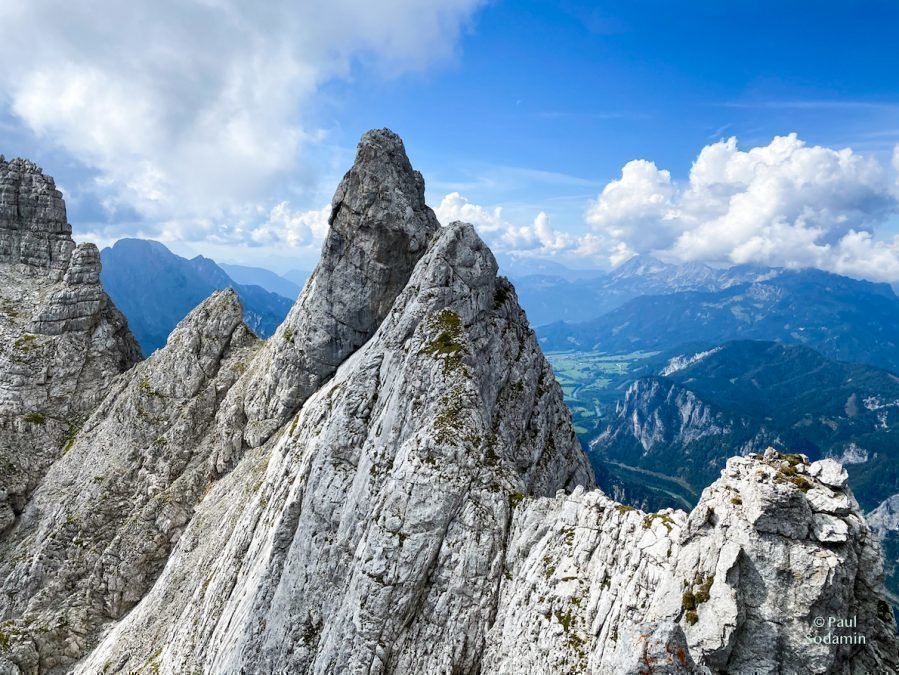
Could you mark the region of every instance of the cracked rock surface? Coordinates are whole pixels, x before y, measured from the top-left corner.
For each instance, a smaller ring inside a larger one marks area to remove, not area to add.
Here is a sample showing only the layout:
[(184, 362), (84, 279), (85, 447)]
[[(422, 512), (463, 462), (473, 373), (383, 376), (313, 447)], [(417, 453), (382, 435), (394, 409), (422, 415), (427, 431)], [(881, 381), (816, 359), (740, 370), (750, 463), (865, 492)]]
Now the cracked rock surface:
[[(829, 673), (878, 671), (898, 667), (895, 624), (884, 595), (882, 559), (878, 540), (869, 530), (841, 475), (842, 468), (830, 459), (810, 464), (800, 455), (782, 455), (770, 449), (762, 455), (729, 459), (718, 481), (706, 489), (691, 514), (670, 510), (647, 514), (613, 502), (598, 491), (575, 490), (572, 494), (534, 501), (514, 513), (510, 554), (516, 565), (501, 585), (498, 618), (488, 637), (484, 663), (486, 672), (633, 672), (635, 652), (662, 672), (763, 673), (794, 672)], [(812, 624), (816, 617), (857, 618), (857, 628), (835, 629), (839, 635), (864, 635), (867, 644), (828, 644), (814, 639), (829, 632)], [(825, 518), (828, 528), (817, 526)]]
[[(345, 175), (334, 194), (328, 232), (319, 263), (284, 322), (252, 368), (252, 375), (240, 384), (230, 404), (243, 436), (234, 433), (231, 439), (237, 456), (243, 446), (255, 447), (265, 442), (336, 369), (341, 362), (369, 339), (386, 316), (440, 225), (424, 199), (424, 179), (410, 164), (400, 137), (384, 129), (367, 132), (359, 142), (354, 165)], [(226, 466), (232, 459), (230, 454), (219, 461)]]
[(63, 200), (52, 179), (31, 162), (19, 159), (7, 161), (0, 155), (0, 539), (14, 522), (51, 463), (63, 453), (69, 438), (100, 401), (117, 375), (137, 363), (142, 356), (122, 314), (116, 309), (99, 284), (100, 260), (95, 245), (73, 243)]
[[(110, 662), (125, 669), (154, 657), (163, 671), (267, 672), (476, 672), (497, 601), (498, 581), (503, 574), (511, 514), (524, 495), (550, 495), (591, 481), (590, 469), (574, 435), (561, 393), (506, 280), (496, 278), (496, 263), (471, 226), (457, 222), (439, 233), (373, 338), (348, 359), (281, 432), (267, 457), (259, 456), (257, 468), (240, 467), (223, 479), (203, 504), (153, 591), (106, 639), (83, 666), (84, 673)], [(210, 533), (204, 524), (227, 511), (229, 525)], [(163, 617), (178, 614), (175, 624)]]
[(8, 620), (2, 629), (12, 643), (31, 656), (18, 666), (26, 672), (63, 672), (95, 642), (101, 627), (131, 610), (155, 580), (210, 482), (207, 438), (220, 402), (258, 347), (258, 341), (242, 322), (242, 310), (233, 291), (218, 292), (193, 311), (173, 332), (166, 347), (114, 380), (105, 399), (79, 430), (67, 451), (52, 465), (15, 524), (0, 543), (0, 615)]

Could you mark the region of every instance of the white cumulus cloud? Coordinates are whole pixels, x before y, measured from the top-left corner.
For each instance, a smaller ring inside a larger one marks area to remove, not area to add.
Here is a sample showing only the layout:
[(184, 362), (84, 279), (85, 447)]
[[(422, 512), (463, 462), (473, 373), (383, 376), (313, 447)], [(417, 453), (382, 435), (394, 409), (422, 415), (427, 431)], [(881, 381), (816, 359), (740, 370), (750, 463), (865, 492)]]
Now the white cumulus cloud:
[[(626, 163), (620, 179), (608, 183), (585, 213), (606, 256), (615, 262), (637, 253), (650, 253), (672, 260), (733, 264), (752, 263), (798, 267), (810, 266), (874, 280), (899, 280), (899, 253), (896, 242), (876, 238), (875, 228), (899, 210), (895, 176), (879, 162), (850, 150), (807, 145), (794, 134), (775, 138), (767, 145), (742, 151), (734, 137), (705, 147), (696, 159), (685, 184), (675, 184), (667, 171), (659, 170), (653, 163), (641, 160)], [(893, 163), (899, 162), (899, 150), (895, 151)]]
[(318, 247), (327, 233), (331, 207), (327, 205), (319, 210), (301, 211), (293, 211), (287, 202), (281, 202), (272, 208), (266, 221), (253, 228), (250, 237), (253, 242), (260, 245), (274, 245), (283, 244), (293, 247)]
[[(621, 178), (610, 182), (605, 186), (597, 200), (590, 205), (586, 215), (587, 222), (614, 240), (625, 243), (639, 240), (644, 247), (657, 248), (669, 245), (676, 233), (670, 230), (676, 226), (676, 213), (673, 202), (675, 191), (669, 171), (658, 169), (654, 163), (644, 160), (633, 160), (623, 166)], [(654, 228), (646, 228), (647, 221), (655, 224)]]
[[(303, 147), (321, 136), (304, 122), (323, 82), (350, 76), (360, 62), (370, 72), (388, 76), (423, 68), (452, 55), (460, 31), (483, 0), (384, 0), (376, 3), (352, 0), (316, 3), (281, 0), (253, 3), (238, 0), (134, 1), (96, 0), (87, 11), (82, 3), (31, 0), (0, 3), (0, 62), (0, 103), (48, 146), (62, 149), (75, 160), (97, 172), (96, 190), (110, 212), (136, 212), (145, 220), (193, 222), (184, 226), (186, 233), (220, 229), (215, 223), (235, 222), (253, 205), (265, 203), (275, 189), (302, 165)], [(242, 230), (266, 238), (272, 227)]]
[(591, 233), (584, 236), (578, 236), (555, 229), (550, 223), (548, 215), (541, 210), (529, 225), (517, 225), (506, 220), (502, 212), (502, 207), (487, 208), (472, 203), (458, 192), (452, 192), (443, 197), (440, 203), (434, 210), (439, 221), (445, 225), (457, 220), (472, 223), (491, 248), (497, 252), (518, 254), (524, 256), (552, 256), (560, 254), (566, 254), (574, 256), (591, 254), (595, 243), (595, 238)]
[(440, 203), (434, 210), (439, 221), (445, 225), (455, 221), (461, 221), (470, 223), (476, 226), (480, 233), (485, 234), (504, 230), (511, 226), (503, 219), (501, 206), (490, 209), (472, 203), (458, 192), (453, 192), (444, 196)]

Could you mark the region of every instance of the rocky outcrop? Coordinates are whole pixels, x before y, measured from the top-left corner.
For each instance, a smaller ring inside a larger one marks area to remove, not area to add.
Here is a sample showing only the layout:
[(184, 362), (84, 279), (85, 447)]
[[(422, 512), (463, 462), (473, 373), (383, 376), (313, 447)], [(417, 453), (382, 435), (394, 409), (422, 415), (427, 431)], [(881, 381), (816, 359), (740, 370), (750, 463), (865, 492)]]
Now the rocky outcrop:
[(875, 509), (866, 515), (871, 529), (882, 535), (888, 532), (899, 532), (899, 494), (892, 496), (885, 500)]
[(93, 244), (74, 244), (61, 195), (50, 178), (31, 162), (17, 159), (7, 162), (0, 156), (0, 534), (11, 525), (51, 463), (65, 450), (68, 440), (103, 397), (115, 377), (141, 359), (140, 351), (122, 316), (107, 297), (99, 283), (99, 255)]
[(276, 336), (259, 359), (241, 391), (243, 400), (235, 402), (235, 413), (246, 418), (241, 443), (255, 448), (271, 436), (336, 369), (339, 364), (369, 339), (390, 310), (439, 226), (434, 213), (424, 202), (424, 179), (410, 164), (400, 137), (384, 128), (366, 133), (358, 145), (355, 163), (342, 180), (333, 197), (329, 231), (324, 244), (321, 260)]
[(614, 421), (590, 444), (600, 447), (621, 444), (624, 437), (639, 444), (643, 454), (651, 454), (674, 444), (684, 445), (709, 437), (723, 437), (731, 434), (741, 420), (734, 420), (701, 400), (694, 392), (660, 378), (646, 377), (636, 381), (627, 388), (624, 400), (618, 403)]
[[(240, 320), (240, 306), (233, 294), (216, 295), (193, 312), (171, 336), (166, 347), (120, 381), (51, 472), (6, 543), (6, 598), (0, 609), (5, 618), (23, 617), (15, 624), (16, 645), (34, 644), (41, 669), (63, 668), (85, 653), (105, 622), (119, 618), (143, 596), (162, 568), (174, 544), (214, 477), (228, 471), (242, 455), (244, 432), (258, 444), (272, 432), (272, 421), (257, 423), (252, 402), (262, 400), (264, 387), (272, 387), (271, 396), (283, 403), (266, 408), (280, 421), (334, 371), (341, 360), (373, 333), (407, 283), (413, 265), (422, 256), (439, 225), (423, 201), (423, 180), (410, 166), (400, 139), (387, 130), (368, 133), (360, 144), (357, 160), (336, 194), (332, 228), (315, 278), (276, 338), (264, 345), (254, 340)], [(103, 455), (107, 470), (90, 478), (101, 489), (83, 490), (85, 463), (95, 452)], [(191, 366), (206, 343), (217, 357), (198, 368)], [(44, 324), (72, 318), (54, 311), (43, 314)], [(189, 389), (173, 389), (166, 381), (190, 383)], [(33, 560), (45, 560), (49, 549), (55, 562), (34, 566)], [(112, 493), (104, 487), (107, 475), (115, 476)], [(65, 503), (65, 517), (50, 506)], [(72, 537), (73, 523), (82, 523), (79, 535)], [(49, 632), (46, 626), (60, 624), (68, 628)], [(204, 374), (207, 379), (197, 383), (191, 373)], [(214, 343), (202, 338), (208, 334), (216, 336)]]
[(879, 550), (846, 486), (840, 465), (775, 454), (733, 459), (693, 512), (643, 513), (614, 502), (596, 488), (558, 385), (508, 281), (496, 276), (497, 262), (471, 226), (460, 222), (439, 229), (423, 202), (423, 186), (394, 134), (380, 130), (363, 136), (356, 163), (340, 187), (322, 261), (284, 326), (264, 345), (251, 337), (233, 293), (217, 293), (185, 319), (164, 348), (122, 376), (49, 472), (0, 547), (0, 672), (159, 673), (206, 672), (391, 673), (734, 672), (796, 668), (810, 617), (852, 612), (869, 641), (864, 652), (812, 641), (803, 664), (831, 672), (895, 666), (895, 623), (883, 607)]
[(19, 274), (31, 276), (35, 274), (44, 275), (55, 281), (61, 280), (68, 268), (71, 254), (75, 247), (71, 237), (71, 228), (67, 221), (64, 201), (52, 178), (44, 175), (40, 168), (29, 160), (17, 159), (8, 161), (0, 154), (0, 263), (17, 265)]
[(575, 490), (572, 494), (531, 502), (516, 512), (512, 523), (510, 575), (502, 582), (497, 620), (487, 639), (484, 672), (592, 672), (695, 672), (738, 673), (883, 671), (899, 665), (893, 617), (882, 590), (883, 574), (881, 552), (846, 485), (846, 472), (830, 459), (809, 464), (804, 457), (768, 451), (763, 455), (730, 459), (719, 480), (707, 489), (691, 514), (670, 510), (648, 514), (615, 503), (596, 491)]
[(150, 659), (165, 673), (196, 669), (217, 672), (475, 672), (496, 604), (497, 583), (502, 576), (511, 511), (527, 495), (548, 495), (591, 482), (590, 471), (571, 428), (560, 391), (506, 280), (495, 278), (496, 262), (469, 225), (455, 224), (439, 233), (373, 338), (349, 358), (282, 431), (268, 458), (252, 459), (254, 470), (240, 466), (208, 496), (152, 592), (108, 637), (81, 668), (88, 673), (108, 662), (127, 670)]
[(233, 291), (218, 292), (189, 315), (171, 335), (167, 347), (115, 380), (108, 396), (73, 438), (63, 457), (54, 463), (14, 527), (0, 544), (0, 616), (11, 620), (4, 629), (12, 643), (29, 656), (18, 663), (27, 672), (39, 666), (40, 672), (63, 668), (82, 655), (104, 622), (120, 617), (139, 600), (158, 575), (168, 555), (209, 484), (210, 475), (203, 443), (214, 421), (218, 405), (260, 343), (241, 321), (242, 310)]
[(884, 550), (884, 560), (886, 581), (885, 585), (895, 613), (899, 618), (899, 573), (899, 493), (888, 498), (866, 516), (869, 527), (880, 537), (882, 546)]

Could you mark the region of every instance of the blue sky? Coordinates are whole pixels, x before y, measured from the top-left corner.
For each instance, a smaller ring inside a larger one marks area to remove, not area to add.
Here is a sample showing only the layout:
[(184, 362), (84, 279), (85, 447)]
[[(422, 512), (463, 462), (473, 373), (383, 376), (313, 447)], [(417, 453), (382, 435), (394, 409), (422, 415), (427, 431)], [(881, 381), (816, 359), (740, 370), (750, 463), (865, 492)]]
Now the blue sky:
[(899, 6), (894, 2), (683, 2), (632, 0), (625, 3), (562, 2), (556, 5), (534, 2), (499, 2), (483, 8), (460, 43), (458, 62), (437, 72), (386, 83), (364, 77), (333, 83), (334, 107), (325, 110), (321, 123), (336, 122), (346, 143), (359, 130), (387, 120), (407, 137), (419, 160), (440, 167), (482, 163), (531, 168), (599, 180), (615, 177), (625, 162), (636, 157), (649, 158), (683, 176), (702, 144), (732, 134), (751, 145), (767, 143), (773, 135), (796, 131), (810, 142), (833, 146), (849, 145), (888, 154), (899, 137), (899, 51), (894, 45), (899, 27)]
[[(886, 162), (899, 138), (899, 49), (891, 45), (899, 34), (899, 4), (887, 2), (694, 2), (636, 1), (618, 3), (560, 2), (498, 2), (483, 9), (460, 45), (458, 63), (435, 74), (403, 78), (390, 83), (364, 77), (332, 85), (334, 107), (327, 111), (347, 146), (359, 130), (387, 121), (406, 138), (411, 153), (437, 186), (475, 185), (467, 190), (475, 201), (554, 210), (552, 201), (572, 197), (576, 210), (631, 159), (646, 158), (684, 178), (701, 146), (734, 134), (746, 146), (767, 144), (773, 136), (796, 131), (806, 142), (876, 153)], [(532, 180), (510, 168), (551, 173), (544, 181)]]
[[(498, 252), (556, 258), (574, 266), (607, 266), (636, 253), (653, 253), (676, 260), (814, 265), (857, 276), (899, 280), (894, 154), (899, 138), (899, 4), (893, 2), (563, 2), (557, 3), (438, 0), (423, 8), (408, 0), (384, 1), (380, 15), (366, 15), (365, 3), (343, 0), (326, 10), (298, 9), (285, 0), (258, 11), (229, 0), (213, 3), (137, 3), (136, 17), (115, 10), (66, 14), (52, 0), (37, 0), (27, 9), (0, 9), (11, 37), (0, 50), (12, 73), (0, 79), (0, 153), (33, 157), (61, 183), (77, 234), (105, 243), (129, 235), (161, 238), (178, 250), (281, 268), (313, 265), (332, 193), (363, 130), (388, 125), (403, 136), (413, 162), (426, 176), (429, 200), (446, 217), (465, 213)], [(691, 183), (690, 170), (704, 148), (734, 136), (738, 145), (709, 152), (705, 182)], [(37, 30), (45, 37), (38, 48), (26, 37)], [(772, 146), (773, 138), (792, 133), (796, 140)]]

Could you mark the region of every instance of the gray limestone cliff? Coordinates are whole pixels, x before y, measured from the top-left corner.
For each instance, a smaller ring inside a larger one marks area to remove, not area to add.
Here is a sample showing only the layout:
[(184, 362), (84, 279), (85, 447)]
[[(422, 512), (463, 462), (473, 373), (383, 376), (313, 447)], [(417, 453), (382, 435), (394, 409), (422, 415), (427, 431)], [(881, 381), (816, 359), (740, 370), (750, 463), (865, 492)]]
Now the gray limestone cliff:
[(167, 346), (116, 379), (105, 399), (74, 436), (67, 452), (52, 465), (13, 528), (0, 543), (0, 615), (9, 620), (3, 630), (15, 646), (25, 673), (66, 671), (96, 639), (100, 627), (130, 610), (153, 583), (211, 481), (206, 440), (222, 400), (260, 344), (242, 321), (242, 309), (233, 291), (217, 292), (185, 318), (170, 336)]
[(63, 200), (52, 179), (31, 162), (19, 159), (7, 161), (0, 155), (0, 535), (12, 525), (49, 465), (65, 451), (68, 439), (100, 401), (116, 376), (141, 360), (140, 351), (124, 319), (105, 294), (99, 282), (100, 261), (96, 246), (73, 243)]
[[(232, 292), (216, 293), (184, 319), (161, 351), (113, 380), (107, 394), (45, 476), (0, 544), (0, 673), (521, 673), (854, 672), (897, 667), (895, 624), (883, 597), (881, 552), (847, 487), (839, 464), (774, 453), (733, 459), (693, 512), (639, 513), (597, 491), (561, 392), (509, 281), (497, 276), (496, 260), (469, 224), (438, 225), (423, 200), (423, 184), (394, 133), (380, 129), (362, 137), (354, 165), (337, 190), (322, 260), (283, 326), (263, 344), (241, 322), (241, 307)], [(817, 616), (856, 617), (865, 646), (823, 643), (810, 622)]]
[(386, 129), (365, 133), (358, 146), (355, 163), (342, 180), (333, 196), (329, 230), (323, 247), (321, 259), (289, 315), (234, 396), (233, 413), (238, 419), (242, 435), (235, 432), (231, 439), (237, 456), (243, 446), (255, 447), (265, 442), (338, 367), (341, 362), (369, 339), (391, 309), (397, 296), (406, 286), (413, 269), (440, 225), (424, 200), (424, 179), (412, 168), (400, 137)]
[(151, 594), (107, 637), (82, 668), (85, 673), (104, 666), (127, 670), (149, 661), (165, 672), (411, 672), (476, 671), (495, 609), (513, 509), (526, 496), (547, 496), (591, 482), (590, 470), (571, 428), (560, 391), (507, 282), (495, 276), (496, 262), (469, 225), (453, 224), (437, 236), (375, 335), (348, 359), (285, 426), (267, 451), (252, 453), (208, 494)]
[(0, 259), (6, 264), (16, 265), (23, 276), (46, 276), (55, 281), (61, 280), (69, 267), (70, 258), (75, 246), (71, 236), (71, 228), (67, 221), (64, 201), (52, 178), (43, 174), (40, 168), (29, 160), (17, 159), (8, 161), (0, 154)]
[[(690, 514), (672, 510), (648, 514), (614, 502), (599, 492), (580, 490), (551, 499), (534, 501), (516, 513), (512, 528), (512, 556), (515, 564), (501, 588), (497, 620), (487, 642), (485, 672), (688, 673), (829, 673), (890, 672), (899, 665), (893, 616), (884, 594), (881, 549), (846, 485), (846, 472), (831, 459), (812, 463), (800, 455), (784, 455), (770, 449), (761, 455), (731, 458), (718, 481), (705, 490), (696, 508)], [(641, 670), (639, 665), (667, 663), (678, 667), (673, 670)], [(837, 627), (836, 622), (854, 621), (856, 626)], [(841, 637), (845, 644), (826, 639), (829, 635)], [(823, 617), (825, 627), (816, 626), (816, 618)]]

